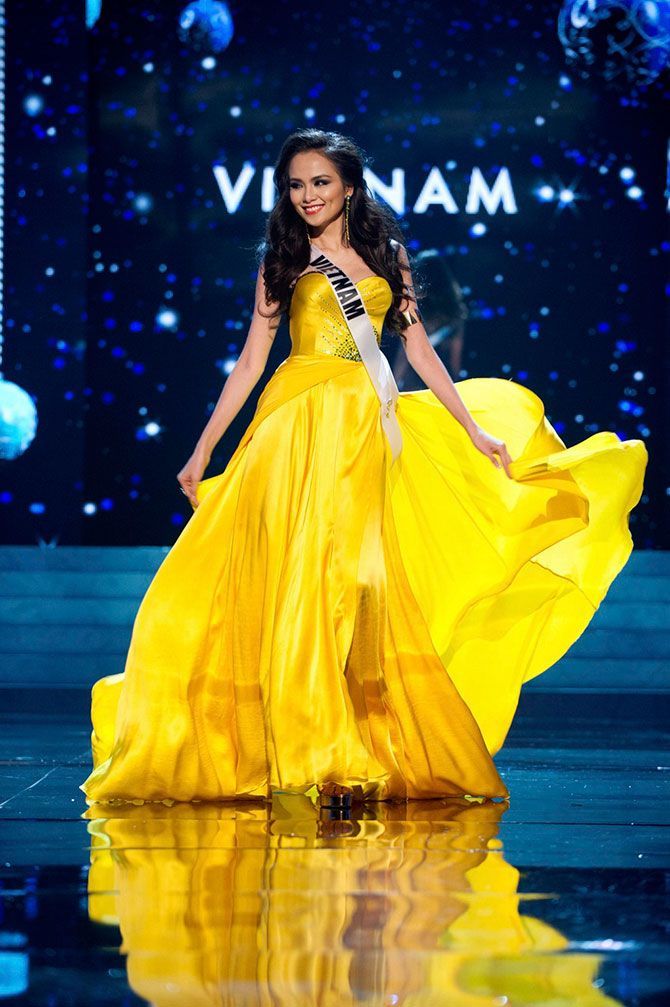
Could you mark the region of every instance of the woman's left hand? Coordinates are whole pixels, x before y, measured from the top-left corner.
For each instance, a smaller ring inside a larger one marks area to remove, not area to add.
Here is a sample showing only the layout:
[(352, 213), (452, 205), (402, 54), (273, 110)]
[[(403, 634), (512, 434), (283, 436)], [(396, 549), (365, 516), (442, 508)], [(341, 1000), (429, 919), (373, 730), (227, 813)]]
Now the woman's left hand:
[(512, 478), (509, 469), (509, 465), (512, 461), (506, 446), (503, 441), (489, 434), (480, 427), (476, 427), (474, 431), (470, 434), (473, 444), (484, 454), (491, 459), (492, 463), (498, 468), (503, 467), (508, 477)]

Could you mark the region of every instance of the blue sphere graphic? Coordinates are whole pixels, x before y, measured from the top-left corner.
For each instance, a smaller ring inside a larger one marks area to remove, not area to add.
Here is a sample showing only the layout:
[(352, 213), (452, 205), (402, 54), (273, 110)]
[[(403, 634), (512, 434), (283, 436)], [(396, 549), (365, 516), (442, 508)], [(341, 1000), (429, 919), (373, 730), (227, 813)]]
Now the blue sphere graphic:
[(227, 4), (221, 0), (195, 0), (184, 8), (179, 18), (178, 33), (180, 40), (187, 43), (198, 53), (219, 53), (226, 49), (233, 37), (233, 21)]
[(638, 85), (648, 86), (670, 65), (670, 3), (666, 0), (564, 0), (558, 18), (558, 33), (568, 61), (579, 67), (583, 77), (594, 71), (608, 82), (618, 79), (634, 87)]
[(0, 459), (12, 460), (24, 453), (34, 438), (37, 425), (37, 411), (33, 400), (28, 393), (14, 383), (0, 379)]

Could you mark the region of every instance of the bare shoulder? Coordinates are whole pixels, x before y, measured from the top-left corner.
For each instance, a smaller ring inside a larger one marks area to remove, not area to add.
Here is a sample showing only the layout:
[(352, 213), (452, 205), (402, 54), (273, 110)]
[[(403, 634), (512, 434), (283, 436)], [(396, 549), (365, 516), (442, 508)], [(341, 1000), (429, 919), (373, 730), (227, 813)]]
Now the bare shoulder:
[(401, 267), (401, 268), (409, 269), (409, 260), (405, 246), (398, 240), (391, 237), (390, 242), (391, 246)]
[(418, 307), (415, 286), (408, 254), (404, 245), (396, 239), (390, 239), (403, 279), (403, 296), (397, 308), (404, 320), (404, 329), (422, 320)]
[(300, 273), (291, 281), (290, 288), (292, 291), (299, 279), (309, 274), (318, 272), (317, 270), (313, 269), (308, 265), (308, 267)]

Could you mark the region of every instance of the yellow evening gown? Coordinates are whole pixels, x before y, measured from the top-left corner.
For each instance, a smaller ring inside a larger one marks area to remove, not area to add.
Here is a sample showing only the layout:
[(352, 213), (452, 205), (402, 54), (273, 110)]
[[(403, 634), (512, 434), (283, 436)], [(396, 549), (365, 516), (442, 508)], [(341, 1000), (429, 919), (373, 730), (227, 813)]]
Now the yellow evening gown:
[[(313, 271), (297, 280), (290, 308), (291, 352), (269, 379), (251, 422), (224, 471), (198, 483), (198, 505), (152, 579), (137, 612), (123, 673), (99, 679), (91, 692), (93, 770), (81, 786), (88, 802), (270, 798), (275, 790), (314, 795), (317, 783), (330, 780), (348, 784), (367, 799), (418, 799), (454, 795), (505, 797), (508, 793), (493, 760), (511, 725), (523, 683), (553, 665), (582, 633), (633, 548), (627, 517), (641, 496), (647, 457), (645, 443), (602, 431), (568, 449), (550, 425), (537, 394), (510, 380), (474, 377), (456, 384), (475, 421), (508, 444), (513, 479), (475, 448), (463, 427), (429, 390), (401, 393), (396, 407), (404, 448), (394, 464), (381, 421), (379, 400), (326, 276)], [(370, 275), (357, 284), (378, 338), (393, 296), (385, 279)]]

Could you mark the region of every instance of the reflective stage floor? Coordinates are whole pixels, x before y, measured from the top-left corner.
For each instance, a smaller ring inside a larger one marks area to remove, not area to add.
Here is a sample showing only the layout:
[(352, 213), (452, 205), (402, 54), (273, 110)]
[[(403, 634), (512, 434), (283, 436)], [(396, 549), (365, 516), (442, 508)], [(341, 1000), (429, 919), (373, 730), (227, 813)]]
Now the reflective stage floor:
[(306, 798), (277, 793), (274, 802), (127, 807), (88, 811), (78, 785), (89, 771), (87, 695), (76, 692), (59, 699), (45, 690), (31, 694), (38, 711), (18, 693), (5, 695), (0, 756), (0, 823), (1, 859), (0, 997), (6, 1005), (155, 1005), (256, 1007), (344, 1007), (355, 1004), (422, 1007), (670, 1005), (670, 954), (668, 947), (669, 696), (525, 693), (506, 746), (495, 760), (511, 792), (510, 805), (450, 800), (355, 806), (349, 819), (316, 807)]

